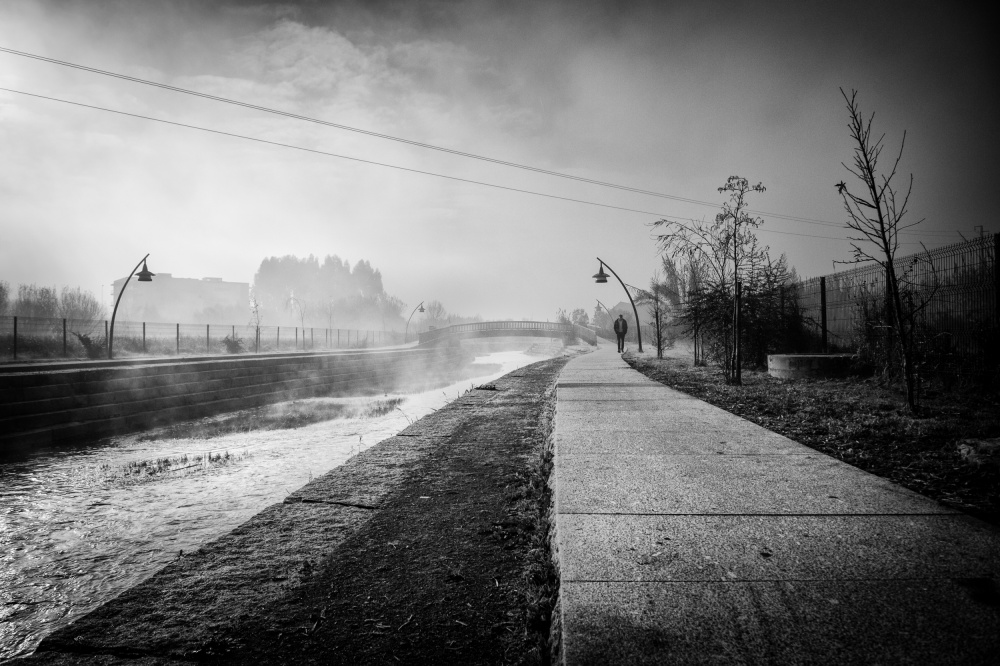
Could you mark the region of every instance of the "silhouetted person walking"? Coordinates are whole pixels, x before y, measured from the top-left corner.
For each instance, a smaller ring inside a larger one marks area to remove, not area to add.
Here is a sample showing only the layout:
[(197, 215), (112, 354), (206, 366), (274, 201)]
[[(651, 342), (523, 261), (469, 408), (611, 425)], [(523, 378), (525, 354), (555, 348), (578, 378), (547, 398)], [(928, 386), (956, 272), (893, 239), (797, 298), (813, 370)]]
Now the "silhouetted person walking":
[(618, 353), (624, 352), (625, 338), (628, 328), (627, 322), (621, 314), (619, 317), (614, 323), (614, 330), (616, 334), (618, 347)]

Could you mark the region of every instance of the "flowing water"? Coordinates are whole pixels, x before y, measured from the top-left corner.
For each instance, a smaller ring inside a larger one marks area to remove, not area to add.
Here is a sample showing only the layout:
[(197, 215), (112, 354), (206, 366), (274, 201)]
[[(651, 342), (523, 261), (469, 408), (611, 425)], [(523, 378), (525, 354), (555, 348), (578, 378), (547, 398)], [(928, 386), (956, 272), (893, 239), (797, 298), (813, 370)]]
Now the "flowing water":
[(251, 431), (206, 438), (143, 439), (135, 435), (116, 438), (87, 447), (41, 453), (24, 461), (0, 462), (0, 661), (31, 652), (43, 637), (140, 582), (178, 556), (230, 531), (253, 515), (357, 453), (404, 429), (409, 423), (437, 409), (469, 389), (539, 360), (537, 355), (507, 351), (476, 358), (476, 364), (498, 364), (501, 369), (488, 375), (468, 378), (449, 386), (411, 395), (358, 398), (319, 398), (294, 404), (313, 403), (329, 411), (334, 403), (348, 416), (293, 429)]

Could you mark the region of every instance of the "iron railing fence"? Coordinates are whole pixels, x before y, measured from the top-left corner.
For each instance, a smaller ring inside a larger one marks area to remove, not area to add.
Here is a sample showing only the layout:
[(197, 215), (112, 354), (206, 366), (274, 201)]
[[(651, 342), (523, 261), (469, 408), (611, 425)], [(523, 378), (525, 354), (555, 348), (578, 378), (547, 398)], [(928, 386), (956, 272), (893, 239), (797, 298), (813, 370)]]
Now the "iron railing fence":
[[(235, 353), (266, 353), (289, 351), (328, 350), (398, 345), (403, 343), (403, 333), (393, 331), (283, 326), (260, 326), (224, 324), (188, 324), (116, 320), (114, 334), (114, 353), (116, 358), (143, 356), (204, 355)], [(8, 316), (0, 318), (0, 360), (67, 359), (107, 358), (108, 321), (103, 319), (84, 320), (53, 318)]]
[[(919, 322), (928, 335), (935, 338), (937, 348), (964, 355), (978, 355), (984, 352), (984, 345), (996, 345), (996, 334), (1000, 327), (1000, 234), (996, 234), (900, 258), (893, 263), (902, 288), (916, 304), (927, 303), (919, 313)], [(804, 321), (819, 341), (823, 338), (824, 326), (829, 347), (848, 350), (857, 347), (863, 333), (864, 312), (876, 313), (884, 319), (887, 300), (886, 271), (880, 264), (859, 267), (803, 281), (794, 286)]]

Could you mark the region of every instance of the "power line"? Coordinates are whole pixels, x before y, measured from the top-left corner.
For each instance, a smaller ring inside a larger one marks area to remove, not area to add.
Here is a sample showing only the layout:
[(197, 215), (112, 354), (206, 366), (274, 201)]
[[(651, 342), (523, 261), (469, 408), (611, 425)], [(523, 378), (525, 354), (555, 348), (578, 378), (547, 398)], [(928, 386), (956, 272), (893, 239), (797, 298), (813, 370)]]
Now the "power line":
[(658, 217), (669, 217), (665, 214), (567, 197), (480, 181), (386, 163), (299, 146), (188, 124), (108, 108), (4, 87), (0, 87), (0, 90), (66, 104), (160, 123), (195, 130), (286, 148), (410, 172), (516, 192), (636, 213)]
[[(345, 125), (281, 110), (204, 93), (110, 71), (0, 46), (0, 52), (41, 61), (170, 91), (313, 123), (442, 152), (585, 183), (714, 208), (718, 208), (718, 203), (673, 195), (577, 176), (434, 145)], [(841, 223), (752, 209), (747, 209), (748, 213), (784, 220), (837, 228), (844, 228)], [(950, 236), (954, 232), (927, 230), (909, 233), (913, 235), (936, 236)], [(694, 218), (680, 218), (690, 220)]]
[[(717, 208), (718, 203), (677, 196), (579, 176), (499, 159), (354, 127), (237, 100), (222, 97), (97, 68), (4, 47), (0, 47), (0, 52), (32, 59), (118, 79), (223, 103), (344, 130), (477, 160), (595, 185), (687, 203)], [(750, 213), (786, 220), (826, 226), (841, 227), (840, 223), (749, 209)]]
[[(225, 136), (342, 159), (409, 172), (498, 189), (565, 201), (641, 214), (666, 219), (698, 222), (699, 220), (657, 212), (636, 209), (507, 186), (396, 165), (268, 140), (139, 114), (8, 88), (0, 87), (0, 90), (22, 95), (144, 120)], [(843, 241), (844, 238), (822, 236), (766, 229), (758, 229), (762, 232)]]

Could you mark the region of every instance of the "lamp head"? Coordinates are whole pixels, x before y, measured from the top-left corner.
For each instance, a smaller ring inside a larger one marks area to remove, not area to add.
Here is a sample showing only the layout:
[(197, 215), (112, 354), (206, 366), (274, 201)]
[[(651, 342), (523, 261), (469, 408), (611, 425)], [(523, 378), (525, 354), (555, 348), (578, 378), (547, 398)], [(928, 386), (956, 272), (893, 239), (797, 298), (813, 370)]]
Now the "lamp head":
[(143, 266), (141, 270), (137, 273), (137, 277), (138, 281), (151, 282), (152, 278), (155, 274), (149, 271), (146, 265), (146, 261), (143, 259)]
[(421, 304), (418, 309), (418, 312), (423, 313), (426, 311), (422, 304)]
[(605, 273), (603, 269), (603, 263), (601, 263), (599, 269), (598, 273), (592, 276), (595, 280), (595, 282), (599, 284), (608, 282), (608, 274)]

